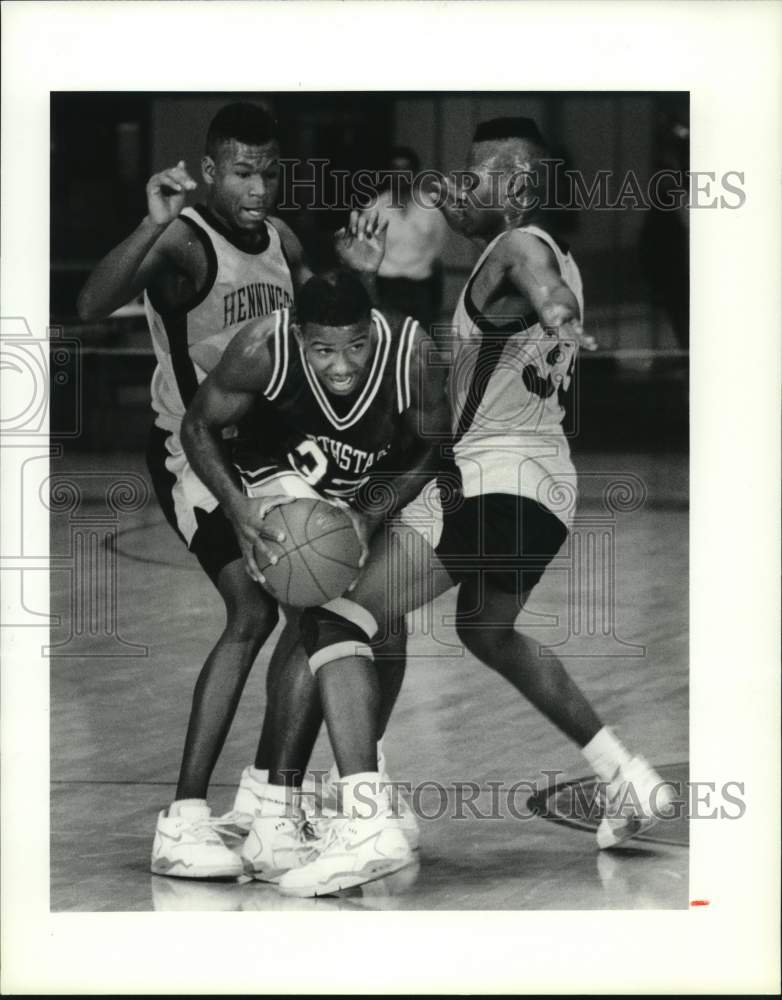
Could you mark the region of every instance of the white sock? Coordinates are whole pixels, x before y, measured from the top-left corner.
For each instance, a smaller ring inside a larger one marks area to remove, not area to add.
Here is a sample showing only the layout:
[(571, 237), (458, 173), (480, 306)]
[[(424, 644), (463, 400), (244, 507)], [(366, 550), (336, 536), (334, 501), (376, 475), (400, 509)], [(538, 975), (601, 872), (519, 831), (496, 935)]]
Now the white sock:
[(168, 813), (169, 818), (195, 819), (208, 816), (210, 815), (210, 810), (205, 799), (186, 799), (182, 800), (176, 800), (169, 806)]
[(259, 769), (253, 766), (249, 766), (246, 770), (254, 780), (263, 784), (267, 784), (269, 780), (269, 773), (268, 769)]
[(605, 782), (611, 781), (615, 776), (617, 769), (627, 764), (630, 760), (631, 756), (609, 727), (603, 727), (582, 750), (583, 755), (601, 780)]
[(386, 790), (381, 787), (382, 777), (379, 772), (360, 772), (340, 779), (342, 806), (342, 813), (349, 819), (357, 818), (366, 819), (372, 818), (388, 807), (388, 795)]
[(264, 817), (299, 817), (301, 813), (299, 790), (286, 786), (258, 782), (262, 786), (254, 790), (259, 803), (260, 815)]

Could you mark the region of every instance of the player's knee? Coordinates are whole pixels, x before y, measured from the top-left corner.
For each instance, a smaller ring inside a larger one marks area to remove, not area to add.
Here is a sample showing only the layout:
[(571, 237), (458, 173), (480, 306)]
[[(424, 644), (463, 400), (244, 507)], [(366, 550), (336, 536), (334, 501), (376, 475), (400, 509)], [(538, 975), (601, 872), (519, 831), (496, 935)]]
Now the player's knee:
[(328, 663), (347, 657), (356, 656), (374, 659), (370, 641), (377, 631), (377, 624), (373, 616), (361, 606), (346, 598), (338, 598), (322, 606), (308, 609), (301, 615), (301, 638), (313, 673)]
[(457, 621), (457, 633), (460, 640), (466, 648), (477, 658), (490, 665), (503, 650), (512, 639), (514, 631), (512, 626), (484, 624), (464, 621)]
[(231, 640), (236, 642), (257, 643), (265, 641), (277, 625), (279, 618), (279, 614), (276, 604), (268, 601), (243, 600), (226, 602), (226, 633)]

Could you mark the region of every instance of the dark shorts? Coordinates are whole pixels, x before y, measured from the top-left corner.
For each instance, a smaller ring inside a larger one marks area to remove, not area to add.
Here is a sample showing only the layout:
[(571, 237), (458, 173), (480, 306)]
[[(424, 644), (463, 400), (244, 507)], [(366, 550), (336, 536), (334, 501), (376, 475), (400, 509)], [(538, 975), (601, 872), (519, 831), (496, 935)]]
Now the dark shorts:
[(455, 583), (480, 580), (496, 589), (519, 596), (530, 591), (539, 581), (548, 565), (560, 549), (568, 534), (567, 528), (552, 512), (530, 498), (507, 494), (491, 493), (476, 497), (462, 498), (460, 505), (444, 512), (442, 535), (436, 551)]
[[(197, 525), (188, 547), (216, 587), (219, 574), (226, 565), (243, 557), (232, 526), (219, 506), (210, 512), (194, 505), (191, 510)], [(149, 434), (146, 456), (147, 465), (157, 499), (166, 519), (186, 546), (187, 542), (178, 519), (174, 498), (174, 490), (177, 484), (177, 477), (166, 465), (169, 452), (166, 444), (170, 433), (154, 425)]]

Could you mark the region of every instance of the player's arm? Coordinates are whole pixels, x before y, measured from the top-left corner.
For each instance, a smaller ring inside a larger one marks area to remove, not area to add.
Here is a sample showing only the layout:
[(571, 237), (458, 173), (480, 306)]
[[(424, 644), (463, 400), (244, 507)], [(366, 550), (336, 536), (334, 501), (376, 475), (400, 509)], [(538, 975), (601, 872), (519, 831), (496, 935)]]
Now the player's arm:
[(508, 233), (498, 246), (499, 261), (503, 269), (503, 275), (533, 306), (544, 329), (556, 330), (561, 336), (576, 340), (582, 347), (593, 349), (597, 346), (593, 338), (584, 332), (578, 302), (570, 287), (562, 280), (554, 253), (546, 243), (532, 234), (515, 230)]
[[(411, 403), (403, 415), (411, 446), (407, 452), (407, 467), (403, 470), (395, 470), (390, 482), (393, 493), (392, 506), (381, 514), (367, 517), (370, 533), (387, 517), (401, 510), (417, 496), (425, 485), (443, 469), (446, 447), (451, 441), (451, 414), (446, 392), (447, 368), (434, 362), (437, 348), (433, 339), (417, 326), (411, 353), (410, 378)], [(364, 502), (360, 490), (357, 506), (371, 509), (369, 498)], [(364, 489), (371, 492), (371, 481)]]
[(298, 238), (290, 227), (281, 218), (269, 216), (268, 221), (278, 231), (285, 256), (288, 262), (294, 287), (297, 292), (301, 287), (313, 274), (306, 262), (303, 248)]
[(183, 420), (181, 438), (185, 452), (195, 472), (219, 501), (236, 532), (250, 576), (262, 583), (263, 579), (255, 559), (254, 549), (257, 544), (275, 561), (274, 555), (266, 550), (265, 539), (284, 541), (284, 536), (264, 528), (264, 517), (275, 507), (291, 501), (286, 497), (267, 498), (263, 502), (245, 497), (223, 446), (222, 429), (237, 424), (250, 409), (256, 397), (268, 384), (273, 368), (269, 345), (270, 320), (266, 318), (250, 324), (238, 332), (227, 348), (219, 363), (201, 384), (192, 401)]
[(106, 317), (151, 285), (165, 283), (166, 277), (182, 270), (182, 254), (178, 245), (181, 237), (171, 225), (183, 208), (186, 192), (195, 189), (196, 183), (187, 172), (184, 162), (180, 161), (177, 166), (154, 175), (149, 180), (146, 188), (148, 213), (134, 232), (101, 260), (92, 272), (78, 298), (77, 310), (81, 320), (93, 320)]
[(377, 288), (377, 273), (385, 253), (388, 222), (388, 217), (380, 214), (377, 204), (362, 210), (353, 210), (347, 225), (336, 232), (334, 236), (335, 249), (342, 264), (357, 273), (368, 294), (373, 306), (379, 306), (379, 296)]

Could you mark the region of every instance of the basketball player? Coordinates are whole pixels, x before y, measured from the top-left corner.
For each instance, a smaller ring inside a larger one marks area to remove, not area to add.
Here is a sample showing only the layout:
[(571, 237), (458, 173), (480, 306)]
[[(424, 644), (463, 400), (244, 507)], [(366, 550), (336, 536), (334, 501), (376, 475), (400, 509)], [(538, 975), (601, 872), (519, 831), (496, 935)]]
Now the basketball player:
[[(355, 275), (338, 271), (311, 278), (298, 294), (295, 328), (288, 309), (250, 324), (236, 336), (196, 394), (183, 421), (182, 441), (194, 471), (218, 499), (238, 537), (252, 576), (263, 583), (254, 553), (259, 540), (258, 498), (267, 510), (285, 498), (326, 496), (348, 502), (360, 537), (369, 540), (387, 517), (411, 502), (431, 474), (433, 433), (449, 434), (449, 413), (444, 394), (444, 378), (423, 377), (432, 343), (413, 318), (394, 322), (370, 307), (370, 298)], [(261, 805), (242, 851), (246, 870), (262, 880), (275, 881), (283, 871), (308, 863), (319, 851), (308, 832), (297, 791), (319, 729), (312, 727), (309, 740), (288, 741), (288, 728), (281, 719), (273, 728), (279, 740), (269, 767), (269, 785), (256, 793)], [(374, 663), (356, 672), (352, 693), (359, 708), (354, 718), (336, 713), (328, 697), (321, 702), (340, 775), (355, 773), (354, 760), (341, 752), (346, 744), (368, 748), (360, 769), (376, 777), (371, 864), (376, 878), (409, 864), (412, 850), (382, 782), (377, 755), (382, 682)], [(245, 486), (243, 491), (222, 445), (223, 430), (241, 422), (253, 451), (245, 456), (239, 446), (236, 463)], [(373, 499), (374, 486), (380, 480), (393, 490), (394, 506), (379, 510)], [(323, 613), (341, 620), (340, 609), (357, 607), (342, 597), (325, 604)], [(285, 708), (286, 693), (277, 691), (277, 703)]]
[[(451, 470), (441, 478), (455, 496), (444, 502), (442, 537), (431, 557), (418, 565), (414, 587), (406, 583), (411, 567), (393, 576), (404, 550), (403, 533), (397, 528), (376, 535), (368, 563), (356, 587), (335, 613), (313, 608), (304, 612), (302, 628), (323, 698), (348, 735), (333, 746), (350, 791), (348, 805), (378, 779), (367, 772), (373, 749), (356, 715), (369, 712), (356, 697), (358, 672), (372, 669), (366, 643), (390, 616), (397, 617), (454, 585), (458, 586), (457, 631), (467, 649), (508, 680), (578, 746), (608, 791), (607, 809), (597, 834), (599, 848), (614, 846), (652, 824), (670, 798), (670, 791), (643, 758), (632, 756), (601, 720), (555, 656), (540, 657), (534, 644), (515, 629), (515, 621), (544, 570), (567, 538), (573, 511), (553, 502), (557, 495), (574, 494), (575, 472), (562, 426), (562, 399), (572, 381), (577, 350), (584, 338), (582, 283), (573, 257), (539, 223), (536, 213), (546, 149), (534, 122), (524, 118), (491, 120), (477, 127), (464, 184), (457, 190), (448, 190), (443, 212), (452, 228), (471, 239), (482, 251), (458, 302), (453, 321), (449, 391), (453, 445), (449, 446)], [(372, 820), (350, 818), (350, 812), (316, 859), (281, 876), (280, 890), (297, 895), (319, 895), (325, 886), (339, 885), (342, 871), (361, 872), (366, 853), (356, 829)], [(351, 231), (369, 233), (377, 223), (376, 212), (352, 219)], [(344, 641), (362, 641), (354, 656), (344, 656)], [(629, 813), (615, 809), (620, 802), (632, 806)]]
[[(137, 229), (98, 264), (79, 297), (79, 314), (84, 320), (104, 317), (142, 292), (157, 363), (151, 386), (155, 416), (147, 451), (147, 464), (164, 515), (219, 591), (225, 606), (226, 624), (197, 679), (174, 803), (159, 818), (151, 863), (156, 872), (191, 877), (240, 875), (241, 863), (222, 841), (244, 832), (232, 814), (222, 820), (212, 818), (206, 803), (207, 787), (253, 661), (278, 621), (276, 605), (246, 576), (236, 535), (215, 498), (191, 469), (180, 442), (181, 421), (197, 387), (241, 326), (291, 304), (296, 290), (310, 275), (298, 239), (284, 222), (269, 215), (277, 195), (280, 167), (276, 123), (264, 109), (240, 102), (221, 108), (209, 126), (201, 169), (207, 192), (206, 205), (184, 208), (185, 195), (197, 187), (183, 162), (150, 178), (146, 188), (148, 213)], [(243, 809), (253, 801), (254, 777), (264, 778), (270, 731), (265, 725), (255, 764), (243, 771), (238, 798)], [(383, 252), (376, 241), (344, 246), (343, 240), (336, 249), (351, 267), (375, 269)], [(318, 712), (317, 690), (304, 663), (296, 698), (303, 712)], [(271, 691), (292, 647), (285, 640), (274, 654), (266, 683)], [(260, 515), (271, 508), (258, 513), (259, 545), (267, 537)]]

